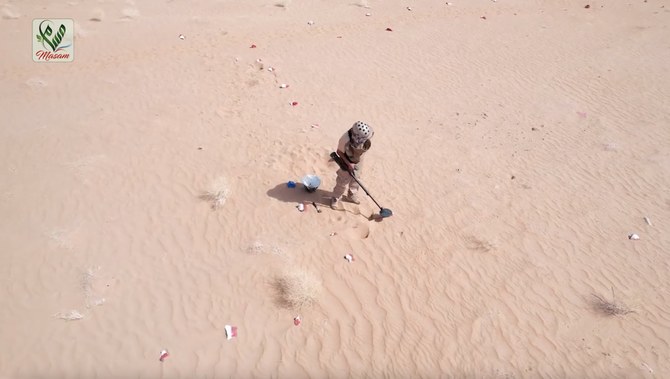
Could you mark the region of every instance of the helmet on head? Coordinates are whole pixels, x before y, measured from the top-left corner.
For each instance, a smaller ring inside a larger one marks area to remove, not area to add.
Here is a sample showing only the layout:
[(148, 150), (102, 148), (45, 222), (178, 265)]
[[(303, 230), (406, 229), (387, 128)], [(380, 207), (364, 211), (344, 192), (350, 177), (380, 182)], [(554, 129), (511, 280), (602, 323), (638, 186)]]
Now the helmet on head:
[(352, 134), (359, 139), (367, 140), (368, 139), (372, 137), (373, 133), (373, 131), (371, 127), (367, 124), (363, 122), (359, 121), (358, 121), (352, 125)]

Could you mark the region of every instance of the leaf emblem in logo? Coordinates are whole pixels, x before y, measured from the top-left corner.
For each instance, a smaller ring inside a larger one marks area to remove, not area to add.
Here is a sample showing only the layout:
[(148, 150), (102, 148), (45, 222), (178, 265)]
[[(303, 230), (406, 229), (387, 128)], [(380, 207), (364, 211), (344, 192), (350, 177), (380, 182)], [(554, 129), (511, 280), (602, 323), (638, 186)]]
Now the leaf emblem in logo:
[(37, 41), (42, 43), (46, 50), (47, 46), (48, 45), (54, 53), (58, 48), (63, 39), (66, 32), (66, 26), (61, 24), (56, 34), (52, 38), (53, 30), (50, 25), (44, 23), (52, 23), (48, 20), (45, 20), (40, 23), (39, 28), (39, 33), (41, 34), (36, 35)]

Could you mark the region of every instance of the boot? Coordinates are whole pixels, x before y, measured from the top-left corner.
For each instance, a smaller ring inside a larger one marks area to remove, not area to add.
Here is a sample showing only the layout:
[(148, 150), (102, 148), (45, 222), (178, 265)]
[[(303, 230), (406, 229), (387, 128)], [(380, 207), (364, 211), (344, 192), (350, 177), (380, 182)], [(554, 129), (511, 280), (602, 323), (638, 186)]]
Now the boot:
[(352, 203), (356, 204), (360, 204), (360, 200), (357, 194), (356, 194), (349, 192), (348, 195), (348, 200)]
[(331, 209), (336, 210), (338, 209), (339, 205), (339, 199), (335, 197), (332, 197), (331, 199), (331, 203), (330, 205)]

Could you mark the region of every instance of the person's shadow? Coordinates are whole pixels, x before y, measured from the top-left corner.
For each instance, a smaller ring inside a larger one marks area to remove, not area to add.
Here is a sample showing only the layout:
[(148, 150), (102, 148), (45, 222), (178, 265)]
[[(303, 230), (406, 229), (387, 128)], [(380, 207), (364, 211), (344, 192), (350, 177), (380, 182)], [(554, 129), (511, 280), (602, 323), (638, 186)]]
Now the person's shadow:
[[(273, 189), (268, 190), (267, 195), (284, 202), (293, 203), (304, 203), (305, 207), (312, 206), (311, 202), (313, 202), (320, 206), (330, 206), (332, 196), (332, 192), (322, 190), (318, 189), (313, 192), (308, 192), (302, 183), (296, 183), (296, 188), (289, 188), (286, 183), (277, 184)], [(361, 213), (357, 205), (355, 209), (349, 209), (345, 208), (339, 210), (362, 216), (369, 221), (374, 221), (379, 222), (384, 219), (377, 213), (369, 214)]]
[(313, 192), (308, 192), (302, 183), (296, 183), (295, 188), (289, 188), (286, 183), (277, 184), (273, 189), (268, 190), (267, 195), (284, 202), (293, 203), (305, 203), (305, 206), (311, 205), (311, 201), (319, 205), (325, 205), (330, 206), (330, 200), (332, 196), (332, 192), (319, 189), (317, 189)]

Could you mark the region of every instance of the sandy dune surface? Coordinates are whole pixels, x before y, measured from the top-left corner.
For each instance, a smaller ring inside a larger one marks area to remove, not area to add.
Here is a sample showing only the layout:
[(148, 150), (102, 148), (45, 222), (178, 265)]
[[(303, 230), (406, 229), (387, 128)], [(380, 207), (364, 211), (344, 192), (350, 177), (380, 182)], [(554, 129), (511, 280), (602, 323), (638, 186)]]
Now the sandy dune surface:
[[(670, 378), (670, 178), (670, 1), (478, 0), (428, 1), (234, 0), (180, 1), (5, 1), (0, 4), (0, 114), (0, 377), (10, 378)], [(379, 210), (371, 199), (336, 212), (328, 207), (337, 165), (328, 159), (342, 133), (359, 119), (376, 128), (362, 181), (378, 202), (395, 214), (379, 223), (367, 217)], [(35, 63), (31, 56), (33, 18), (75, 19), (75, 60), (69, 63)], [(314, 302), (299, 309), (288, 307), (277, 282), (294, 271), (308, 276)], [(285, 185), (313, 172), (323, 182), (314, 194)], [(238, 337), (226, 340), (224, 325), (238, 326)], [(608, 315), (602, 307), (615, 304), (622, 314)], [(308, 202), (304, 213), (295, 208), (300, 201)], [(158, 361), (163, 348), (170, 356)]]

